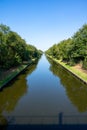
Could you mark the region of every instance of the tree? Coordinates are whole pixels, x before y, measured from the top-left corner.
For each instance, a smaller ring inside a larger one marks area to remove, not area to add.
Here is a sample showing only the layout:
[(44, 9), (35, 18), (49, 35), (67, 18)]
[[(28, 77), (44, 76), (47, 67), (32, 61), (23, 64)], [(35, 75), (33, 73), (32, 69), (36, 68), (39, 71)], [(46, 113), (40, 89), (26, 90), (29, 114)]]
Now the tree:
[(28, 61), (32, 59), (33, 58), (37, 58), (41, 55), (41, 51), (37, 50), (37, 48), (31, 45), (28, 45), (24, 39), (22, 39), (20, 35), (19, 35), (15, 32), (11, 31), (9, 27), (5, 25), (1, 24), (0, 27), (0, 67), (3, 68), (8, 69), (14, 66), (16, 66), (21, 64), (25, 61)]
[(76, 63), (82, 62), (83, 68), (87, 69), (86, 68), (87, 63), (87, 25), (85, 25), (87, 24), (83, 25), (83, 27), (78, 30), (72, 37), (73, 38), (70, 38), (66, 40), (61, 41), (61, 42), (56, 45), (55, 44), (46, 51), (46, 53), (54, 57), (55, 58), (59, 59), (66, 62), (71, 65), (78, 64)]

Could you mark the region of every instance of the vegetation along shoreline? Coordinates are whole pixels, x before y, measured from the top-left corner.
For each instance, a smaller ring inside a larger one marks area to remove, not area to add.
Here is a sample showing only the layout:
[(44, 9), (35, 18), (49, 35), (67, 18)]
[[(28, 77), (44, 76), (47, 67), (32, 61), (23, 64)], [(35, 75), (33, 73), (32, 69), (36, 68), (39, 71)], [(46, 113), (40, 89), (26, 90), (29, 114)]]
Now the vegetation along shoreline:
[(9, 82), (13, 79), (23, 71), (30, 65), (35, 61), (33, 60), (37, 60), (39, 59), (43, 52), (40, 50), (39, 50), (34, 46), (27, 43), (26, 42), (19, 34), (11, 30), (10, 27), (6, 26), (7, 25), (0, 24), (0, 89), (7, 85), (8, 81)]
[(44, 52), (48, 55), (54, 60), (60, 64), (65, 68), (70, 71), (70, 72), (74, 74), (73, 75), (77, 77), (82, 81), (87, 84), (87, 24), (84, 24), (76, 33), (75, 32), (73, 36), (67, 39), (63, 40), (56, 44), (55, 44), (46, 51)]
[(53, 58), (50, 56), (46, 54), (46, 56), (56, 63), (57, 64), (61, 65), (63, 68), (69, 72), (75, 77), (81, 81), (85, 84), (87, 84), (87, 80), (86, 80), (79, 75), (77, 74), (79, 73), (76, 73), (68, 67), (66, 66), (68, 65), (64, 65), (66, 64), (59, 61), (54, 58)]
[(9, 75), (5, 76), (7, 77), (3, 79), (0, 83), (0, 90), (1, 90), (6, 86), (14, 79), (18, 76), (24, 71), (29, 67), (27, 66), (30, 66), (35, 63), (38, 59), (33, 59), (30, 63), (23, 65), (20, 66), (15, 69), (13, 73), (12, 71)]

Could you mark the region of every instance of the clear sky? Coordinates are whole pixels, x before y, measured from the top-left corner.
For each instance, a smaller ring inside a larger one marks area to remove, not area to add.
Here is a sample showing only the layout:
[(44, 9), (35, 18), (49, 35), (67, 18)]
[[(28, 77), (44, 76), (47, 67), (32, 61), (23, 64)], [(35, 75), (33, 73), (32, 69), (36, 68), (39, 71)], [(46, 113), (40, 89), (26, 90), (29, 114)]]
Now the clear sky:
[(59, 42), (72, 36), (83, 24), (87, 23), (87, 0), (0, 0), (0, 23), (10, 26), (11, 30), (12, 30), (18, 33), (22, 38), (26, 40), (26, 42), (35, 46), (39, 49), (43, 50), (47, 50), (48, 48), (54, 44)]

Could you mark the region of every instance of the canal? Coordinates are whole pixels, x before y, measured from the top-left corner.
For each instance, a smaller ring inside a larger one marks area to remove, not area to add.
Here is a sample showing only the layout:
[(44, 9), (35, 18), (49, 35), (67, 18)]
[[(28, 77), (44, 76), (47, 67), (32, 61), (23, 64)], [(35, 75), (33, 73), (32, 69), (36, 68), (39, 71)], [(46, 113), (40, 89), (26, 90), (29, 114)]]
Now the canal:
[(5, 88), (0, 92), (0, 123), (3, 124), (86, 124), (87, 122), (87, 86), (82, 83), (63, 68), (59, 65), (55, 64), (53, 61), (48, 58), (46, 58), (44, 54), (41, 58), (37, 63), (32, 65), (27, 68), (27, 70), (20, 75)]

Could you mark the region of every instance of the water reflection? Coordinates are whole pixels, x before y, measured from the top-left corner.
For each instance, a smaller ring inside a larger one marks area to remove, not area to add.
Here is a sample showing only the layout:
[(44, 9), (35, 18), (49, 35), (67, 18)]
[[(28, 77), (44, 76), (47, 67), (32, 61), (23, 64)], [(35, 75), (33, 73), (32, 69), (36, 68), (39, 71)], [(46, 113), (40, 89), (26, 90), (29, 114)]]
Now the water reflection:
[(86, 112), (87, 110), (87, 85), (84, 84), (77, 79), (68, 72), (63, 68), (59, 65), (57, 64), (53, 61), (48, 58), (47, 58), (51, 65), (49, 69), (51, 69), (49, 70), (53, 72), (52, 73), (60, 78), (60, 81), (61, 83), (65, 88), (66, 93), (73, 105), (74, 104), (76, 106), (79, 112)]
[(32, 73), (36, 68), (38, 62), (35, 63), (27, 68), (27, 70), (25, 71), (13, 81), (5, 88), (0, 92), (0, 125), (2, 124), (6, 125), (7, 123), (8, 125), (9, 119), (5, 118), (5, 114), (3, 113), (7, 113), (5, 112), (9, 113), (14, 110), (14, 109), (16, 106), (18, 102), (21, 98), (22, 97), (27, 93), (27, 88), (28, 86), (29, 88), (29, 83), (27, 87), (26, 80), (26, 77), (27, 75)]

